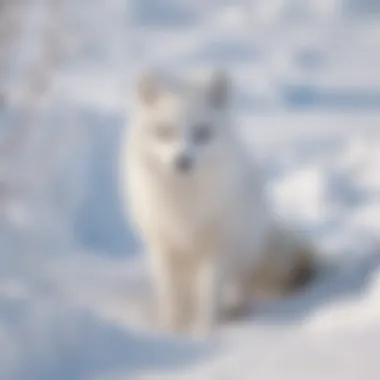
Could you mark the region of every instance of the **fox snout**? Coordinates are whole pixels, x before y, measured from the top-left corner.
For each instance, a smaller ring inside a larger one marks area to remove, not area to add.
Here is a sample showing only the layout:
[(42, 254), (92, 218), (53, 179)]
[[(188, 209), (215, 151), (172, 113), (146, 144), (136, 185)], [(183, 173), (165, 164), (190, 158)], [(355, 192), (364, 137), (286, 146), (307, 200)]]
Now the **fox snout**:
[(175, 170), (181, 173), (185, 174), (189, 172), (193, 169), (194, 165), (194, 161), (189, 155), (185, 154), (181, 154), (176, 157), (174, 162)]

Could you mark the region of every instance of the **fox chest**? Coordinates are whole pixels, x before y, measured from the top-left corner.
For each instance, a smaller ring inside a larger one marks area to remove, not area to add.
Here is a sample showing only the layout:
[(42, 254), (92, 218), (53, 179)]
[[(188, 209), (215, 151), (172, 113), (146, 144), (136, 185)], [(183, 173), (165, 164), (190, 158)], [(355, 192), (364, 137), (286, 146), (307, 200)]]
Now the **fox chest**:
[(211, 241), (219, 241), (223, 235), (226, 228), (225, 223), (225, 209), (226, 203), (220, 195), (204, 189), (201, 191), (195, 188), (164, 188), (157, 186), (146, 188), (144, 192), (137, 194), (134, 201), (135, 205), (135, 213), (140, 222), (142, 232), (151, 236), (157, 236), (166, 240), (177, 247), (185, 249), (199, 245), (211, 244)]

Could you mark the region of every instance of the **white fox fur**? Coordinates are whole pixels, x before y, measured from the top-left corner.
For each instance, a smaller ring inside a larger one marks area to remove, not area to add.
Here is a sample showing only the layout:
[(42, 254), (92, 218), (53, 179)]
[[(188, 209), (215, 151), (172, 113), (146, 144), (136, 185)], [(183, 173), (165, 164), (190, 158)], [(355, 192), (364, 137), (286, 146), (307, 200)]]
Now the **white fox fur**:
[(235, 299), (239, 306), (245, 306), (255, 292), (262, 291), (281, 293), (296, 287), (312, 273), (314, 264), (312, 253), (295, 237), (277, 225), (269, 212), (262, 194), (262, 186), (259, 176), (238, 140), (231, 119), (230, 84), (227, 75), (213, 72), (206, 80), (189, 80), (169, 78), (150, 73), (142, 76), (138, 85), (131, 123), (125, 143), (121, 165), (123, 180), (123, 194), (128, 194), (128, 208), (149, 251), (155, 283), (159, 321), (170, 330), (190, 326), (197, 331), (208, 331), (223, 315), (222, 307), (229, 292), (234, 291)]

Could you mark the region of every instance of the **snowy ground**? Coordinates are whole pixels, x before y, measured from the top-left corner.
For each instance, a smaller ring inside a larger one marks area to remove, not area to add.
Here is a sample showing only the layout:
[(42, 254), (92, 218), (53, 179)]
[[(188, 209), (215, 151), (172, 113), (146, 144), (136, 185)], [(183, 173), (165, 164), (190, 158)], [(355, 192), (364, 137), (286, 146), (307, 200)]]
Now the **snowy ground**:
[[(96, 380), (157, 379), (273, 380), (279, 378), (340, 380), (380, 378), (378, 351), (380, 339), (380, 119), (379, 87), (380, 37), (378, 23), (366, 18), (365, 7), (352, 9), (343, 23), (343, 15), (334, 13), (329, 1), (308, 1), (310, 14), (297, 11), (296, 1), (257, 1), (220, 5), (216, 2), (164, 1), (158, 9), (151, 0), (78, 2), (68, 0), (75, 26), (74, 39), (86, 46), (62, 67), (55, 79), (52, 110), (43, 125), (54, 133), (56, 125), (61, 126), (58, 149), (46, 150), (59, 163), (43, 173), (60, 173), (59, 177), (46, 180), (29, 195), (11, 195), (0, 220), (0, 380)], [(119, 139), (124, 123), (131, 81), (139, 66), (150, 62), (171, 70), (223, 63), (233, 71), (238, 86), (237, 103), (238, 130), (252, 155), (260, 163), (274, 210), (313, 239), (320, 249), (321, 257), (331, 264), (304, 294), (272, 304), (259, 306), (243, 320), (222, 325), (213, 337), (202, 342), (160, 333), (154, 328), (151, 287), (141, 247), (122, 214), (117, 186), (117, 163)], [(251, 3), (255, 11), (251, 18), (245, 7)], [(303, 33), (294, 33), (294, 23), (302, 29)], [(0, 112), (0, 121), (9, 119)]]
[[(0, 286), (0, 344), (3, 354), (0, 368), (3, 379), (129, 379), (152, 378), (249, 379), (254, 378), (273, 379), (284, 373), (291, 379), (357, 379), (359, 375), (375, 379), (380, 373), (377, 348), (380, 337), (380, 259), (378, 243), (380, 224), (379, 174), (380, 168), (380, 136), (364, 130), (356, 137), (358, 120), (365, 120), (368, 127), (376, 127), (380, 116), (356, 117), (349, 119), (341, 133), (328, 133), (316, 141), (312, 131), (308, 136), (295, 132), (289, 140), (262, 137), (260, 157), (268, 175), (269, 190), (274, 196), (275, 208), (314, 238), (325, 257), (337, 259), (333, 270), (325, 272), (305, 294), (254, 310), (246, 320), (221, 326), (214, 337), (204, 342), (192, 342), (183, 338), (167, 336), (154, 330), (152, 317), (150, 285), (143, 257), (139, 255), (115, 257), (72, 248), (72, 252), (55, 247), (53, 257), (46, 255), (39, 263), (33, 262), (31, 268), (22, 263), (2, 275)], [(340, 116), (296, 115), (279, 115), (283, 129), (308, 121), (318, 124), (343, 122)], [(253, 131), (263, 127), (277, 127), (272, 116), (247, 132), (255, 142)], [(315, 149), (307, 147), (311, 140)], [(248, 143), (255, 152), (255, 144)]]

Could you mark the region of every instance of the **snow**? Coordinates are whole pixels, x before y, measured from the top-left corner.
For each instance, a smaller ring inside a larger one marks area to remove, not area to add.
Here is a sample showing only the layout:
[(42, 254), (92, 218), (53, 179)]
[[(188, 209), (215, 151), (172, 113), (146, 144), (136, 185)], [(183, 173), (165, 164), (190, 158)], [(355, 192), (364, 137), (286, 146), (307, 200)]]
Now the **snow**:
[[(5, 62), (9, 107), (0, 107), (0, 379), (8, 380), (236, 379), (240, 380), (285, 378), (340, 380), (380, 377), (378, 345), (380, 338), (380, 133), (379, 16), (372, 2), (307, 0), (206, 1), (140, 0), (64, 0), (58, 19), (64, 37), (59, 46), (63, 58), (51, 74), (49, 92), (33, 114), (20, 100), (30, 64), (39, 59), (43, 29), (55, 26), (46, 21), (49, 16), (48, 0), (31, 0), (22, 15), (23, 27), (11, 61)], [(223, 323), (208, 340), (193, 340), (159, 331), (155, 324), (150, 278), (144, 248), (133, 232), (123, 209), (117, 180), (119, 147), (124, 125), (128, 126), (128, 110), (135, 76), (140, 68), (152, 64), (169, 71), (219, 65), (229, 68), (236, 80), (236, 129), (253, 158), (261, 164), (269, 198), (275, 212), (313, 240), (319, 249), (322, 266), (320, 277), (300, 295), (268, 304), (257, 304), (243, 320)], [(26, 112), (29, 128), (18, 127)], [(20, 132), (10, 140), (12, 128)]]

